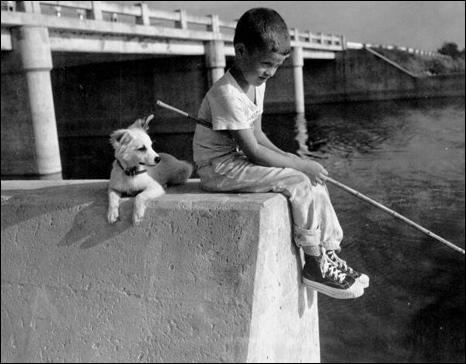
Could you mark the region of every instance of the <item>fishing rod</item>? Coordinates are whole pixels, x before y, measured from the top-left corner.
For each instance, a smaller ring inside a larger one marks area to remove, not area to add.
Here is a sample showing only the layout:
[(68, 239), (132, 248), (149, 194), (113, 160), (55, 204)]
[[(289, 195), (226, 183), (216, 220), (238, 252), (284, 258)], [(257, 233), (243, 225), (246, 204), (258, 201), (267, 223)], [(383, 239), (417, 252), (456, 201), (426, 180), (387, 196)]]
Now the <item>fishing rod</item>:
[[(413, 227), (464, 255), (465, 255), (465, 250), (459, 247), (434, 233), (391, 209), (390, 209), (374, 200), (355, 190), (329, 177), (325, 177), (326, 181), (348, 192), (358, 198), (363, 200), (384, 211), (394, 217)], [(190, 119), (203, 126), (212, 129), (212, 124), (204, 120), (199, 119), (185, 112), (163, 102), (158, 99), (157, 105), (172, 111)]]

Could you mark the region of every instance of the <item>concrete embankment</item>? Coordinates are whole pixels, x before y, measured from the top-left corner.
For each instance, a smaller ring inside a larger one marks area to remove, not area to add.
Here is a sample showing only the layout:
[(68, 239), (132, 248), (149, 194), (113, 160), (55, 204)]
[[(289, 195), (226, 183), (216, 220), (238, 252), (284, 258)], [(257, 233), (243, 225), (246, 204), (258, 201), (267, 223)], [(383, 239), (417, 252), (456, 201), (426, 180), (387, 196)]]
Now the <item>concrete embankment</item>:
[(121, 207), (121, 221), (111, 226), (106, 221), (106, 181), (2, 181), (1, 314), (1, 362), (316, 362), (320, 361), (316, 293), (300, 286), (301, 259), (291, 241), (290, 217), (286, 198), (276, 194), (205, 194), (194, 179), (150, 204), (144, 222), (136, 227), (131, 224), (132, 199), (125, 200)]

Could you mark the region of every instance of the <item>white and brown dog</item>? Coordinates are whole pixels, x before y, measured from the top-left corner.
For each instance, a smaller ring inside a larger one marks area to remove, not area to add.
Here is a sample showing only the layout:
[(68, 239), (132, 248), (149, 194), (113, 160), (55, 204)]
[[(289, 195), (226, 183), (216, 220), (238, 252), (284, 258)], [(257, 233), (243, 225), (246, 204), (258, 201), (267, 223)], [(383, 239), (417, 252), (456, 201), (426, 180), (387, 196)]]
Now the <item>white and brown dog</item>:
[(138, 224), (143, 218), (147, 203), (151, 199), (157, 198), (163, 195), (167, 186), (185, 183), (192, 173), (192, 165), (186, 162), (177, 159), (171, 155), (163, 153), (157, 154), (152, 147), (152, 141), (147, 133), (149, 121), (155, 116), (151, 115), (145, 119), (139, 119), (126, 129), (119, 129), (112, 133), (110, 140), (115, 152), (115, 160), (113, 164), (108, 189), (109, 205), (107, 215), (108, 223), (114, 223), (119, 218), (119, 204), (122, 197), (135, 197), (133, 211), (133, 223)]

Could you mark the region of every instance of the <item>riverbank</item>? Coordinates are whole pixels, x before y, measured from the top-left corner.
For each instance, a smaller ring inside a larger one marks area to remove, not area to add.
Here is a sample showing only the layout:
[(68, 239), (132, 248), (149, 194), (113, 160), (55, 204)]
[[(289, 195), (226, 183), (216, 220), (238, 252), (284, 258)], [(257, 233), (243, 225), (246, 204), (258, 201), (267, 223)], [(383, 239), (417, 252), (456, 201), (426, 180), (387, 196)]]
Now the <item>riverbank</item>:
[(438, 56), (424, 55), (415, 53), (411, 53), (398, 49), (388, 49), (385, 47), (370, 47), (374, 50), (388, 59), (396, 63), (409, 72), (419, 77), (424, 76), (455, 74), (465, 74), (465, 59), (460, 57), (456, 58), (453, 58), (449, 56)]
[[(450, 97), (465, 96), (465, 73), (432, 74), (408, 71), (403, 64), (386, 57), (370, 48), (363, 49), (349, 49), (338, 54), (335, 60), (306, 60), (304, 66), (304, 90), (306, 105), (360, 101), (411, 99), (419, 99), (435, 97)], [(284, 92), (284, 88), (292, 77), (292, 69), (286, 68), (276, 73), (275, 78), (270, 80), (267, 85), (265, 110), (272, 113), (277, 113), (292, 109), (295, 95), (291, 92)], [(416, 62), (421, 63), (420, 59)]]

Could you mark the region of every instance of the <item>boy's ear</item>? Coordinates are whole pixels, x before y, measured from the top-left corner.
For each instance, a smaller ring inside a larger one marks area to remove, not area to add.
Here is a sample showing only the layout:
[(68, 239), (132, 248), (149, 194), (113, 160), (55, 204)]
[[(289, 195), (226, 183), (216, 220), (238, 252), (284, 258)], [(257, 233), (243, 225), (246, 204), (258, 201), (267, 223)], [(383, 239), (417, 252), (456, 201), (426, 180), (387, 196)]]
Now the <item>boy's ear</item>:
[(239, 42), (240, 43), (236, 43), (234, 46), (236, 56), (243, 56), (246, 50), (244, 43)]

